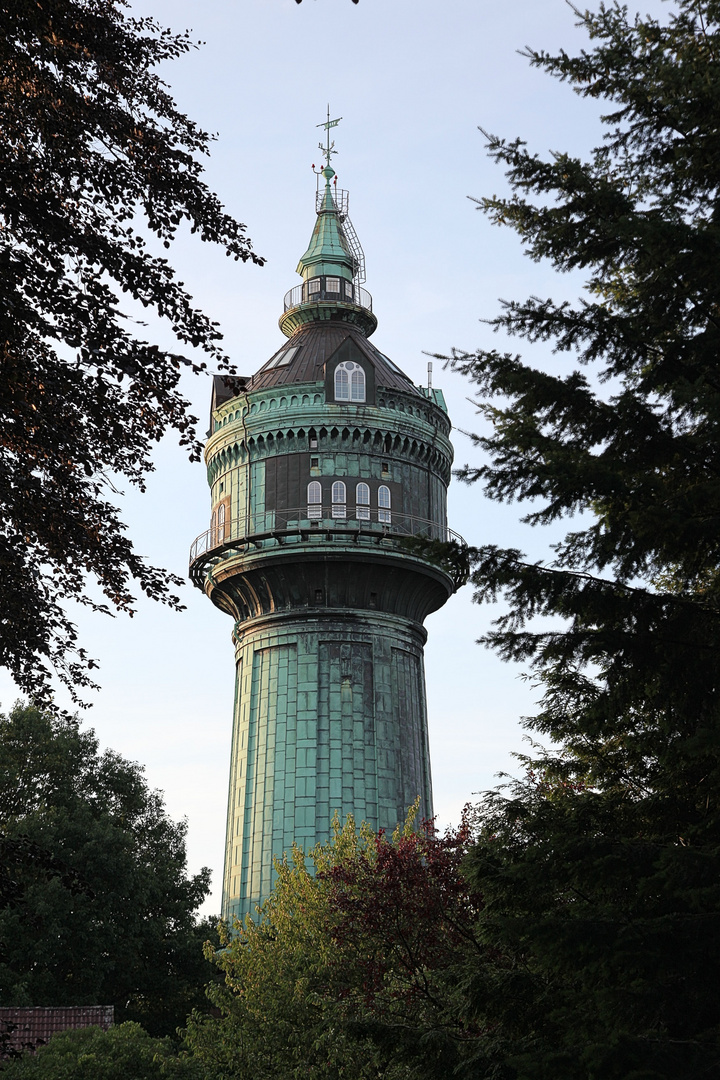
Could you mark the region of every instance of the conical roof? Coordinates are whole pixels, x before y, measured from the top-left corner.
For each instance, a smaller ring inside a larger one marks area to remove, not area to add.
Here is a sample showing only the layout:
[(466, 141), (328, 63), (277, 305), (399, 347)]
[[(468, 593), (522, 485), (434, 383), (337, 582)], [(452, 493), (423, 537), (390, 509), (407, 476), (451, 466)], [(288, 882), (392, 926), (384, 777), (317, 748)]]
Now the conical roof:
[(322, 172), (326, 182), (322, 201), (308, 248), (299, 261), (297, 271), (306, 280), (312, 277), (328, 274), (352, 280), (355, 270), (355, 260), (343, 230), (338, 211), (332, 192), (331, 181), (335, 174), (331, 166), (326, 166)]
[(342, 321), (312, 322), (298, 329), (295, 333), (252, 378), (247, 389), (251, 391), (265, 388), (324, 381), (326, 364), (345, 342), (351, 342), (373, 366), (377, 386), (421, 396), (420, 392), (404, 372), (370, 342), (361, 330)]

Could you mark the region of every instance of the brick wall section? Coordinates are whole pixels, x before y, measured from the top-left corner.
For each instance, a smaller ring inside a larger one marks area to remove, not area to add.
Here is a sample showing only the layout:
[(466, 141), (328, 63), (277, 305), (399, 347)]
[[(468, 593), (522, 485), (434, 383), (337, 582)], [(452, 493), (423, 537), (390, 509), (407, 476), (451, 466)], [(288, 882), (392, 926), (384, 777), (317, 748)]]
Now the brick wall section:
[(114, 1006), (76, 1006), (72, 1007), (0, 1007), (0, 1030), (10, 1030), (7, 1049), (12, 1051), (33, 1048), (46, 1044), (55, 1033), (68, 1030), (96, 1026), (108, 1031), (114, 1021)]

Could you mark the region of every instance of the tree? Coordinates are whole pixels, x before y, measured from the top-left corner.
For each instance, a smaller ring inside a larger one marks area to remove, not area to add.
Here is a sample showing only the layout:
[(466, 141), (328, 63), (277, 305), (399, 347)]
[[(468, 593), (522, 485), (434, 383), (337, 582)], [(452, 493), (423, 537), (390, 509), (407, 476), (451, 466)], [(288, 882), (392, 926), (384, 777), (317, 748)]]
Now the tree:
[(0, 896), (0, 1004), (45, 1006), (115, 1004), (117, 1019), (140, 1020), (152, 1035), (172, 1034), (193, 1008), (204, 1005), (204, 984), (212, 980), (215, 970), (202, 956), (203, 941), (218, 938), (207, 923), (196, 924), (194, 914), (208, 890), (209, 871), (186, 875), (185, 823), (175, 824), (166, 814), (160, 793), (149, 791), (140, 767), (109, 751), (100, 754), (94, 732), (81, 730), (75, 720), (52, 718), (35, 708), (19, 706), (0, 721), (0, 846), (5, 860)]
[(296, 849), (292, 860), (279, 864), (275, 889), (255, 920), (249, 919), (214, 957), (226, 976), (225, 987), (214, 986), (209, 995), (223, 1015), (191, 1019), (186, 1044), (211, 1076), (276, 1080), (337, 1078), (403, 1080), (474, 1076), (472, 1061), (481, 1032), (465, 1012), (460, 987), (466, 974), (474, 972), (480, 950), (474, 929), (481, 900), (470, 892), (458, 869), (469, 839), (466, 827), (440, 838), (429, 828), (414, 832), (411, 819), (390, 838), (363, 825), (358, 832), (351, 817), (336, 829), (330, 844), (313, 849), (310, 871), (302, 852)]
[(544, 161), (517, 141), (488, 137), (489, 153), (507, 168), (513, 196), (479, 200), (492, 222), (514, 227), (531, 258), (586, 273), (586, 295), (575, 305), (536, 298), (506, 303), (491, 324), (498, 330), (572, 354), (587, 370), (555, 375), (496, 349), (452, 356), (452, 363), (475, 382), (491, 432), (475, 439), (487, 460), (463, 470), (464, 480), (482, 482), (489, 497), (531, 501), (527, 522), (537, 526), (582, 514), (557, 548), (554, 564), (528, 563), (518, 550), (478, 549), (472, 578), (479, 602), (505, 595), (509, 608), (487, 640), (503, 657), (527, 662), (544, 691), (543, 707), (527, 726), (556, 745), (528, 755), (528, 776), (507, 793), (491, 795), (479, 813), (481, 836), (467, 863), (470, 880), (484, 895), (483, 942), (516, 962), (473, 989), (472, 1002), (496, 1034), (493, 1063), (503, 1076), (523, 1078), (649, 1078), (716, 1075), (720, 1058), (720, 893), (720, 708), (717, 663), (720, 641), (720, 403), (717, 357), (720, 350), (720, 5), (714, 0), (676, 0), (664, 21), (631, 16), (618, 4), (577, 16), (594, 44), (577, 56), (527, 52), (531, 63), (568, 83), (582, 96), (608, 103), (604, 142), (586, 162), (561, 152)]
[[(219, 346), (220, 330), (194, 304), (163, 254), (185, 222), (200, 238), (220, 245), (230, 257), (258, 262), (240, 224), (227, 215), (202, 180), (201, 156), (207, 153), (211, 138), (177, 109), (156, 67), (192, 48), (188, 35), (174, 35), (149, 19), (129, 18), (123, 0), (16, 0), (0, 4), (0, 189), (0, 426), (0, 571), (3, 583), (0, 659), (26, 694), (46, 700), (53, 668), (74, 694), (89, 683), (93, 662), (78, 644), (76, 629), (63, 610), (69, 599), (98, 610), (133, 611), (132, 581), (150, 597), (178, 606), (171, 589), (180, 580), (146, 564), (127, 537), (112, 498), (117, 477), (143, 488), (153, 444), (172, 428), (194, 458), (199, 455), (195, 423), (177, 386), (183, 370), (202, 371), (206, 365), (139, 339), (136, 323), (121, 306), (120, 293), (168, 319), (181, 345), (203, 348), (218, 369), (231, 370)], [(98, 595), (87, 587), (88, 578), (98, 583)]]
[(177, 1052), (169, 1039), (152, 1039), (138, 1024), (126, 1022), (105, 1032), (96, 1027), (57, 1033), (45, 1047), (40, 1047), (35, 1054), (26, 1055), (3, 1068), (4, 1080), (99, 1080), (158, 1080), (162, 1077), (176, 1077), (185, 1080), (203, 1080), (204, 1075), (188, 1057)]

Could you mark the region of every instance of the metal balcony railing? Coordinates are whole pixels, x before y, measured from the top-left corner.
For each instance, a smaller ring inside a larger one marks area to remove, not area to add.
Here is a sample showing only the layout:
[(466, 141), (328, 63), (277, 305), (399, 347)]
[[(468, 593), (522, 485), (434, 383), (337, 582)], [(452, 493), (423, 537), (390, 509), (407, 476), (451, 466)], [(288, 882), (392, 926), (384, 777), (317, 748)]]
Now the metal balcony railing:
[(468, 546), (463, 538), (443, 524), (381, 508), (334, 505), (309, 504), (300, 508), (260, 512), (253, 515), (240, 517), (207, 530), (195, 539), (190, 549), (190, 567), (207, 556), (221, 554), (223, 550), (251, 545), (259, 548), (279, 544), (324, 538), (354, 542), (380, 543), (401, 549), (402, 541), (411, 536), (444, 543), (453, 542), (464, 548)]
[(326, 302), (354, 304), (372, 312), (372, 296), (368, 291), (357, 285), (352, 285), (352, 294), (322, 289), (310, 292), (307, 283), (303, 283), (288, 291), (284, 298), (284, 312), (298, 306), (303, 303), (316, 302)]

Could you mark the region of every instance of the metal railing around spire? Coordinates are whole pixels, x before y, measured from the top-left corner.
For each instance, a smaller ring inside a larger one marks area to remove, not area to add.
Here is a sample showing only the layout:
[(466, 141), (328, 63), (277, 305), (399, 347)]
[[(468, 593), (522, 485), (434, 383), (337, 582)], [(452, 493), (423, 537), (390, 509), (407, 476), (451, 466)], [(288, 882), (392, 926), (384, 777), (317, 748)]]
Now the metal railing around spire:
[(284, 299), (284, 312), (298, 306), (303, 303), (318, 302), (331, 302), (335, 304), (354, 304), (372, 312), (372, 296), (368, 291), (357, 285), (352, 286), (352, 296), (335, 291), (321, 290), (310, 292), (306, 282), (293, 288), (286, 293)]

